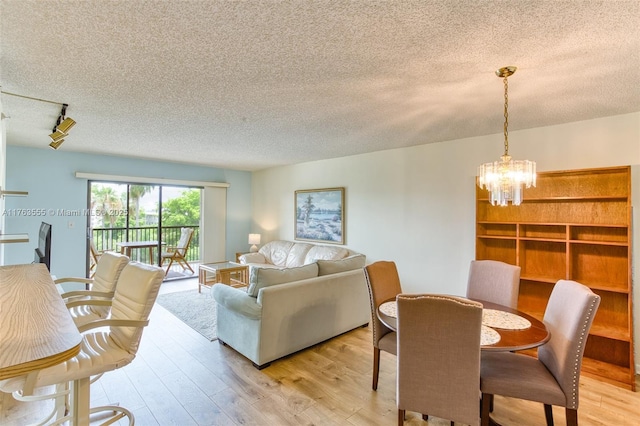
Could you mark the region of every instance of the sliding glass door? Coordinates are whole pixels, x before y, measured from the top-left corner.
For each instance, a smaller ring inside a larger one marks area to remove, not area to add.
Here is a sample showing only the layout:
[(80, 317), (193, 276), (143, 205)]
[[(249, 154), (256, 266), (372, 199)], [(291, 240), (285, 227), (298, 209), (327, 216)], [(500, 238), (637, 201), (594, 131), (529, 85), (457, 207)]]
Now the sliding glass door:
[(91, 212), (88, 222), (88, 232), (89, 244), (93, 244), (97, 251), (115, 251), (128, 254), (132, 260), (152, 264), (161, 264), (161, 252), (177, 244), (183, 227), (188, 227), (194, 230), (192, 239), (187, 254), (187, 261), (200, 262), (200, 207), (201, 189), (161, 185), (150, 185), (89, 181), (89, 204)]

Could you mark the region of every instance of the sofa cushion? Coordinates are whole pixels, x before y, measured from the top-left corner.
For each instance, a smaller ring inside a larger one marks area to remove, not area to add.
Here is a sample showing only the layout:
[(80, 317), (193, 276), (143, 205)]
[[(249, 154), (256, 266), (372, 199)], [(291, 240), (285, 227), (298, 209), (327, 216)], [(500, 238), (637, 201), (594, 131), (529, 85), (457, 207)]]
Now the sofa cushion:
[(290, 250), (294, 243), (288, 241), (276, 240), (268, 243), (259, 249), (259, 253), (260, 253), (264, 256), (268, 263), (271, 263), (278, 266), (285, 267), (287, 258)]
[(257, 263), (261, 264), (265, 264), (267, 263), (266, 259), (261, 253), (257, 252), (252, 252), (254, 253), (246, 253), (240, 256), (239, 259), (239, 263), (244, 264)]
[(313, 263), (311, 262), (305, 262), (307, 253), (313, 246), (312, 244), (300, 243), (295, 243), (291, 248), (288, 254), (286, 261), (286, 268), (301, 266), (307, 263)]
[(319, 270), (318, 275), (320, 276), (343, 272), (357, 269), (364, 268), (366, 260), (365, 254), (357, 254), (338, 260), (317, 260), (318, 268)]
[(341, 247), (318, 245), (313, 245), (307, 253), (305, 259), (304, 263), (306, 264), (314, 262), (317, 260), (336, 260), (344, 258), (349, 255), (349, 251), (345, 248)]
[(247, 290), (247, 294), (253, 297), (257, 297), (258, 293), (261, 288), (284, 283), (298, 281), (305, 279), (318, 277), (318, 266), (315, 262), (304, 266), (290, 268), (278, 269), (270, 268), (250, 267), (249, 285)]

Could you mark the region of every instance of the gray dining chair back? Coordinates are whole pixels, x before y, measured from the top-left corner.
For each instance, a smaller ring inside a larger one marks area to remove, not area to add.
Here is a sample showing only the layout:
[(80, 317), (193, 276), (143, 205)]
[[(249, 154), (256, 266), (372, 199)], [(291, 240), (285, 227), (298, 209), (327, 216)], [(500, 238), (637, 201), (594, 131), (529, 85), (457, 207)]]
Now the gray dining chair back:
[(467, 289), (467, 297), (473, 299), (482, 300), (495, 303), (515, 309), (517, 309), (519, 291), (521, 267), (499, 261), (491, 260), (473, 260), (470, 265)]
[(577, 411), (579, 403), (579, 389), (580, 373), (584, 351), (589, 332), (600, 302), (600, 297), (585, 286), (577, 282), (568, 280), (559, 280), (551, 292), (543, 320), (551, 335), (550, 341), (538, 348), (538, 358), (514, 353), (487, 353), (482, 355), (481, 379), (482, 401), (482, 425), (489, 425), (489, 402), (494, 394), (544, 403), (547, 425), (553, 425), (552, 405), (565, 407), (567, 425), (577, 425)]
[(397, 296), (398, 345), (397, 364), (397, 390), (398, 424), (402, 426), (406, 410), (421, 413), (425, 416), (434, 416), (471, 425), (479, 425), (480, 421), (479, 403), (480, 389), (480, 346), (482, 319), (482, 307), (480, 303), (453, 296), (419, 294), (415, 295), (402, 294)]
[(385, 326), (380, 320), (377, 315), (377, 310), (380, 304), (386, 300), (393, 298), (402, 292), (399, 276), (395, 262), (391, 261), (378, 261), (369, 265), (364, 268), (365, 276), (369, 292), (371, 310), (374, 357), (373, 355), (373, 370), (372, 389), (377, 390), (378, 379), (379, 375), (380, 357), (380, 350), (396, 355), (397, 350), (397, 343), (396, 332)]

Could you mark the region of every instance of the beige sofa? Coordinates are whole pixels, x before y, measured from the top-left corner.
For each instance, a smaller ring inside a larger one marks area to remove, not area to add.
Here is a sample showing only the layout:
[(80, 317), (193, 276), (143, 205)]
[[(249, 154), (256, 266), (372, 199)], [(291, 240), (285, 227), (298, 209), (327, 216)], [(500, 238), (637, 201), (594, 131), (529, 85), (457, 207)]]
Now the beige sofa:
[(277, 240), (266, 244), (255, 253), (247, 253), (239, 257), (240, 263), (265, 268), (288, 268), (301, 266), (312, 263), (318, 260), (337, 260), (358, 254), (344, 247), (306, 243)]
[[(366, 326), (370, 319), (369, 298), (364, 273), (365, 256), (340, 247), (278, 241), (263, 246), (260, 251), (266, 262), (250, 262), (249, 286), (245, 289), (234, 288), (223, 284), (215, 284), (211, 290), (217, 305), (217, 332), (220, 343), (228, 345), (252, 361), (257, 368), (264, 368), (272, 361), (361, 326)], [(321, 257), (306, 257), (309, 252)], [(260, 256), (248, 257), (252, 260), (260, 260)], [(288, 267), (283, 265), (297, 265)]]

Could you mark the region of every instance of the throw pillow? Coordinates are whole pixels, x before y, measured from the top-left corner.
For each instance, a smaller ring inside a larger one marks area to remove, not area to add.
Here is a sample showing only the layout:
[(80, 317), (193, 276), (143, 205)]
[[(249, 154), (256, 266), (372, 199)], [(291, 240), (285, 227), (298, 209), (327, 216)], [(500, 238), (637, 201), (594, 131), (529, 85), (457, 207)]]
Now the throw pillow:
[(332, 274), (363, 268), (365, 265), (366, 256), (362, 254), (356, 254), (340, 260), (317, 260), (318, 268), (319, 270), (318, 275), (320, 276)]
[(318, 265), (315, 263), (293, 268), (276, 269), (270, 268), (250, 267), (249, 285), (247, 290), (247, 294), (253, 297), (257, 297), (259, 290), (264, 287), (316, 277), (318, 276)]

